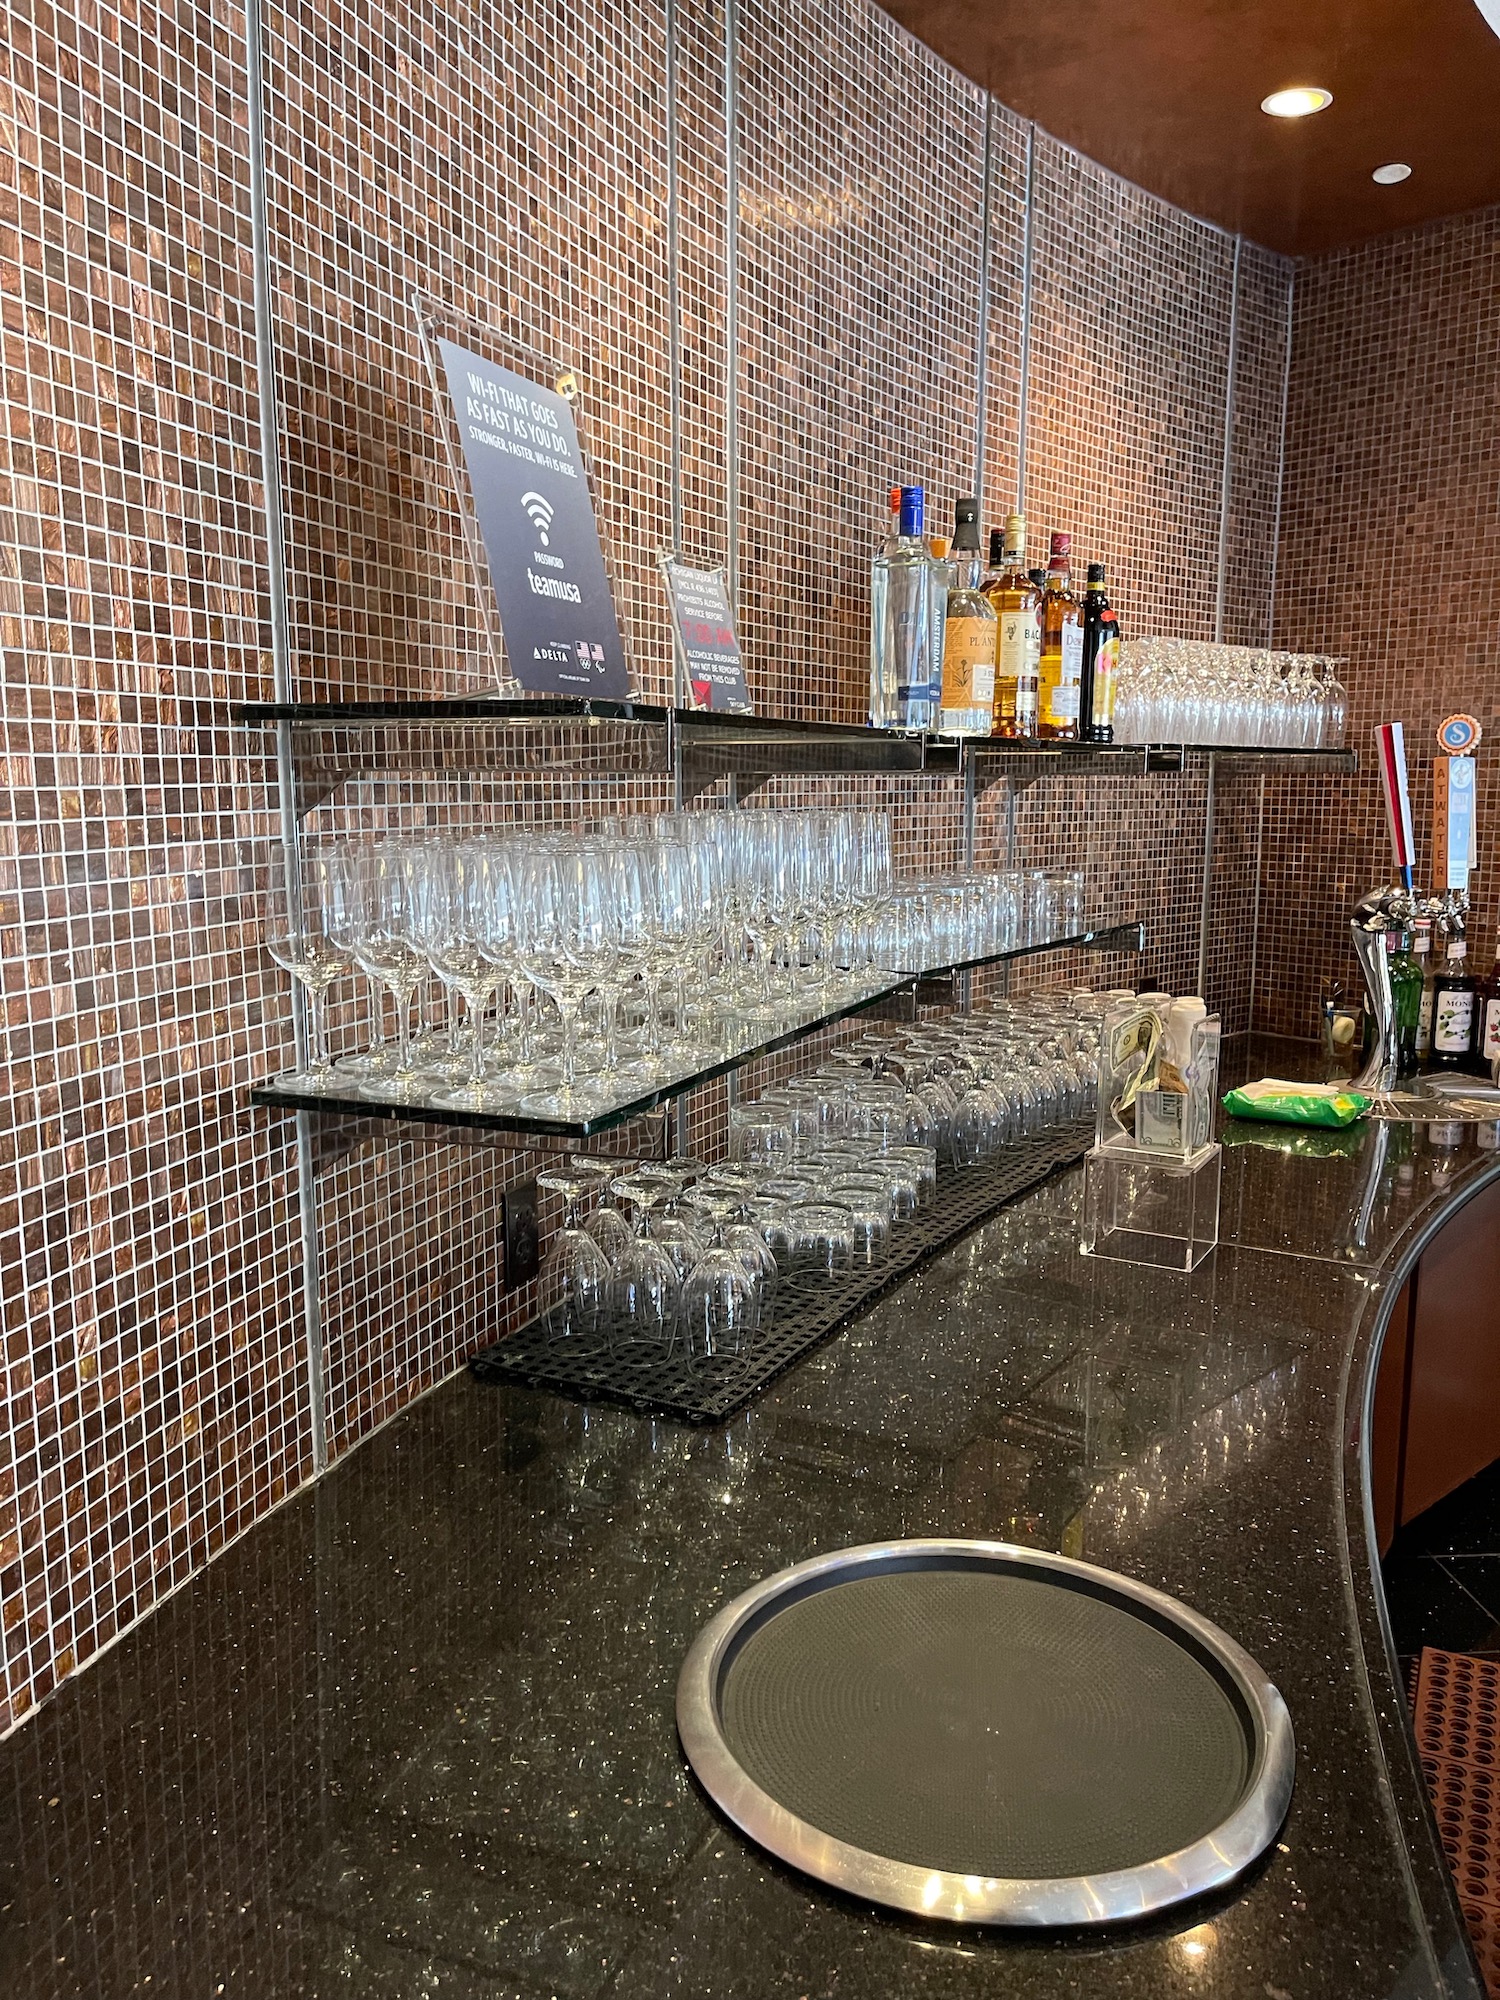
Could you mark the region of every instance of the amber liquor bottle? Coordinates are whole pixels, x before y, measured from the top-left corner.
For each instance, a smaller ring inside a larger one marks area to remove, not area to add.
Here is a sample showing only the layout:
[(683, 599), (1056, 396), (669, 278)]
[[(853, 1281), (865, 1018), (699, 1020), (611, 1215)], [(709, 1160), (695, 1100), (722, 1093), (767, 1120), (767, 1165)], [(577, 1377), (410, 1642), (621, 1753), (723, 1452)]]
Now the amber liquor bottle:
[(1040, 609), (1041, 645), (1039, 669), (1038, 734), (1042, 739), (1076, 742), (1080, 733), (1079, 716), (1083, 645), (1083, 610), (1070, 585), (1071, 536), (1055, 532), (1051, 540), (1051, 557)]
[(1039, 612), (1041, 596), (1025, 566), (1025, 518), (1018, 513), (1007, 517), (1003, 538), (998, 530), (992, 532), (990, 554), (991, 571), (981, 587), (995, 612), (999, 624), (993, 714), (993, 735), (1007, 740), (1028, 740), (1036, 737), (1039, 667), (1041, 640)]

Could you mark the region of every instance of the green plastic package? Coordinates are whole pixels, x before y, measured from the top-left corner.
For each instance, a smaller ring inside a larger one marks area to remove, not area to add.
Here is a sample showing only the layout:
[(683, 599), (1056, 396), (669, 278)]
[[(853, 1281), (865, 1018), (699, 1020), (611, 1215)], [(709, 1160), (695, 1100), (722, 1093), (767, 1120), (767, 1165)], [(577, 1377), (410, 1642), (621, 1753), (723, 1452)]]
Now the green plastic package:
[(1333, 1128), (1347, 1127), (1366, 1114), (1371, 1100), (1367, 1096), (1336, 1084), (1300, 1083), (1268, 1078), (1230, 1091), (1221, 1101), (1233, 1117), (1282, 1123)]

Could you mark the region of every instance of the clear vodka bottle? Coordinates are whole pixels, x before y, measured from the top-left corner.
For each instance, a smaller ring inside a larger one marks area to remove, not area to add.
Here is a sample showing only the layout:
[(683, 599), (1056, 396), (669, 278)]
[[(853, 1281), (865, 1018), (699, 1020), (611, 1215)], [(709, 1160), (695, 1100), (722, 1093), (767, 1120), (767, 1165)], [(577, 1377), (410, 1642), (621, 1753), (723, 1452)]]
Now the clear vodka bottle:
[(883, 669), (895, 696), (894, 728), (914, 730), (930, 728), (933, 714), (934, 636), (936, 626), (934, 566), (924, 535), (924, 493), (921, 487), (902, 488), (899, 532), (885, 560), (886, 613)]
[(873, 557), (871, 575), (871, 649), (869, 722), (874, 728), (894, 728), (897, 720), (896, 683), (887, 643), (888, 561), (899, 534), (901, 488), (892, 486), (889, 497), (889, 510)]

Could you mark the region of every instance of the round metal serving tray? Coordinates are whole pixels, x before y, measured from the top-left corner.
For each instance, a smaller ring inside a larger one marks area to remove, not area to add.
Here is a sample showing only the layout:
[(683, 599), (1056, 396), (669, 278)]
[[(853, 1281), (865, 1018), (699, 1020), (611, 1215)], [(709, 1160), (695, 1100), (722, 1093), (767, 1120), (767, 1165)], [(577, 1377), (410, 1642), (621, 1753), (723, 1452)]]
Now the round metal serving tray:
[(910, 1540), (845, 1549), (783, 1570), (727, 1605), (697, 1637), (680, 1672), (675, 1709), (683, 1748), (704, 1788), (735, 1824), (774, 1855), (829, 1884), (894, 1908), (957, 1922), (1056, 1926), (1112, 1922), (1162, 1909), (1233, 1880), (1266, 1849), (1281, 1825), (1292, 1793), (1294, 1753), (1291, 1723), (1279, 1693), (1250, 1657), (1217, 1627), (1165, 1594), (1083, 1562), (994, 1541)]

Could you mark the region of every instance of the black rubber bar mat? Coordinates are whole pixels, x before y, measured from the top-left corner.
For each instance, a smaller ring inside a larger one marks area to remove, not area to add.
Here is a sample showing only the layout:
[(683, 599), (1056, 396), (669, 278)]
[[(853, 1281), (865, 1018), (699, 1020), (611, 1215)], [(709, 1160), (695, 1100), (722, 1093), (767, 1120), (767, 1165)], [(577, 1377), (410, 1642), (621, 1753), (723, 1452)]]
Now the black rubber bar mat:
[(469, 1366), (480, 1381), (527, 1384), (582, 1402), (609, 1402), (693, 1423), (712, 1424), (728, 1421), (789, 1367), (852, 1320), (901, 1279), (983, 1221), (994, 1210), (1081, 1158), (1094, 1137), (1092, 1121), (1033, 1136), (976, 1165), (941, 1174), (936, 1201), (895, 1230), (886, 1262), (837, 1282), (783, 1282), (777, 1289), (773, 1317), (748, 1354), (694, 1362), (677, 1349), (661, 1357), (635, 1347), (615, 1349), (606, 1340), (559, 1336), (547, 1315), (471, 1358)]

